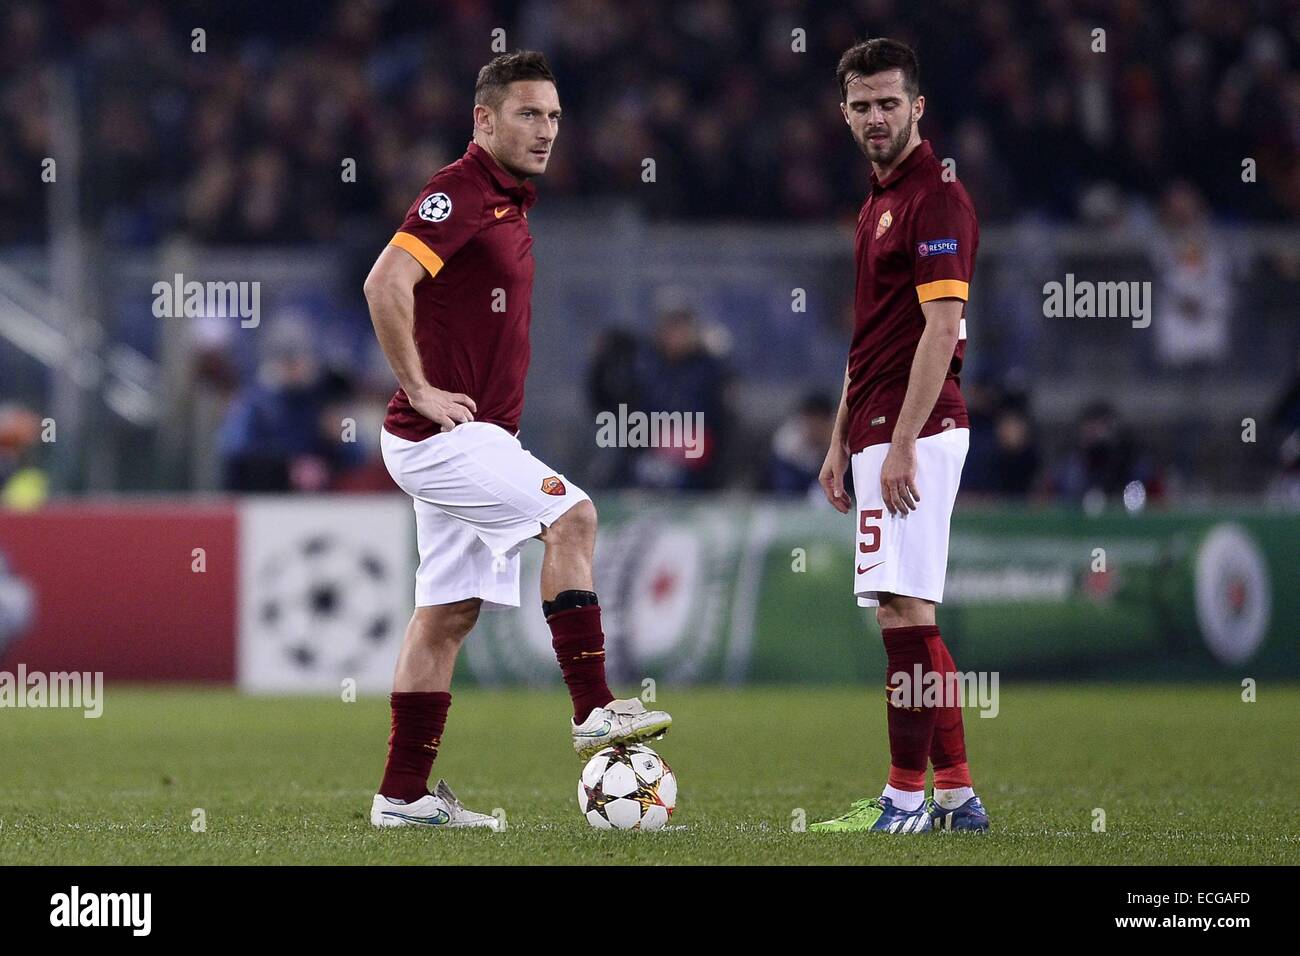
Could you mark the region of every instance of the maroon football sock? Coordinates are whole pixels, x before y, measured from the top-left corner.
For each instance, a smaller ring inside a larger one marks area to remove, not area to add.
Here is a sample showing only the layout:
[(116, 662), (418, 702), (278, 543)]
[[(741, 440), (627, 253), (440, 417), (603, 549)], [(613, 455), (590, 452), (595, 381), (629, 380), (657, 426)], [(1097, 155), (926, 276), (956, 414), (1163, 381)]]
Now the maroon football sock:
[(594, 708), (603, 706), (614, 699), (606, 683), (604, 637), (601, 625), (599, 605), (592, 604), (556, 612), (546, 619), (553, 636), (553, 647), (572, 699), (575, 723), (583, 723)]
[[(916, 666), (920, 665), (922, 677), (933, 669), (927, 636), (938, 633), (938, 628), (931, 626), (882, 628), (882, 636), (887, 655), (887, 720), (891, 759), (889, 785), (901, 790), (923, 790), (927, 763), (929, 758), (937, 713), (935, 709), (921, 706), (922, 686), (916, 686)], [(891, 698), (895, 689), (902, 684), (893, 677), (900, 672), (904, 673), (915, 697), (896, 704)]]
[(393, 692), (390, 697), (392, 721), (388, 756), (379, 793), (384, 796), (409, 802), (420, 799), (428, 793), (428, 778), (440, 744), (451, 701), (451, 694), (446, 692)]
[[(958, 701), (944, 701), (955, 706), (942, 706), (937, 712), (929, 759), (934, 769), (935, 788), (950, 789), (972, 785), (966, 755), (962, 710)], [(955, 663), (937, 628), (926, 638), (935, 669), (945, 675), (945, 686), (948, 686), (948, 675), (957, 673)]]

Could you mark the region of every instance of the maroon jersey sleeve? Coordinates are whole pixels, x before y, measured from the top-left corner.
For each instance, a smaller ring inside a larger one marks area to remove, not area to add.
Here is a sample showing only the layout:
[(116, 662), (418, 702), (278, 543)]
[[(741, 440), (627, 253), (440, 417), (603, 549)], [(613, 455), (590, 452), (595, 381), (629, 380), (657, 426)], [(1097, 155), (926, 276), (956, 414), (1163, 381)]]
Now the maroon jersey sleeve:
[(479, 231), (483, 209), (483, 189), (468, 176), (440, 175), (433, 178), (409, 209), (405, 219), (389, 244), (403, 249), (423, 265), (431, 277), (436, 276), (446, 262)]
[(914, 282), (920, 303), (942, 298), (968, 299), (977, 239), (977, 226), (973, 210), (953, 191), (941, 188), (923, 195), (914, 218), (913, 246), (914, 256)]

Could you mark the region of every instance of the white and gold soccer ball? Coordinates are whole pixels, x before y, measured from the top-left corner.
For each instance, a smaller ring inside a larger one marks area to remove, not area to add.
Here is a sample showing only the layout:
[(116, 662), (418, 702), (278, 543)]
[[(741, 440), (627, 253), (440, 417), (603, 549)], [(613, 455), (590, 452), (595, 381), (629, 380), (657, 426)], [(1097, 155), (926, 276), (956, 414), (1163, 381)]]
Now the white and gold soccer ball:
[(584, 767), (578, 786), (578, 805), (593, 828), (651, 831), (660, 829), (666, 825), (676, 805), (677, 780), (669, 765), (653, 750), (643, 745), (617, 745), (600, 750)]

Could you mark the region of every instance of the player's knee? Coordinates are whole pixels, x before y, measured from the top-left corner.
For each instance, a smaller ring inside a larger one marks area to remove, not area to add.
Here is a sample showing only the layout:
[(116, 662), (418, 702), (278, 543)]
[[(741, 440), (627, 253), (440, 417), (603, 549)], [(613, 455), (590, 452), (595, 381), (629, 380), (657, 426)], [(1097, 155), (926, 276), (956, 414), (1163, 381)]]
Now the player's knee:
[(431, 643), (462, 642), (476, 624), (482, 605), (481, 599), (470, 599), (454, 603), (417, 608), (415, 613), (422, 639)]
[(448, 635), (463, 640), (476, 624), (481, 608), (482, 600), (474, 599), (452, 605), (445, 622)]
[(571, 544), (594, 543), (597, 527), (597, 512), (593, 503), (588, 500), (576, 504), (555, 521), (548, 530), (547, 539)]
[(911, 627), (933, 625), (935, 621), (933, 603), (924, 600), (901, 595), (882, 595), (880, 604), (876, 610), (876, 621), (881, 628)]

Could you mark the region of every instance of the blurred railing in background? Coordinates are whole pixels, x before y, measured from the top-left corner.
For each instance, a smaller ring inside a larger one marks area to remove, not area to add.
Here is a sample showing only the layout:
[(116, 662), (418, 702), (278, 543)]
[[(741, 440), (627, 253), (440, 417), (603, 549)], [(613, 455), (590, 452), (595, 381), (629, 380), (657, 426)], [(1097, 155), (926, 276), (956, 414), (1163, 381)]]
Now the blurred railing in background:
[[(1054, 470), (1077, 445), (1081, 416), (1102, 401), (1137, 448), (1160, 495), (1262, 493), (1280, 472), (1279, 447), (1294, 425), (1279, 405), (1296, 375), (1300, 339), (1293, 312), (1300, 295), (1300, 230), (1204, 228), (1172, 235), (1151, 223), (1118, 221), (1103, 230), (1026, 224), (984, 230), (968, 314), (969, 344), (964, 386), (981, 430), (996, 438), (1007, 408), (1024, 417), (1024, 434), (1007, 440), (1032, 445), (1039, 477), (1022, 492), (1055, 494)], [(301, 353), (313, 359), (305, 380), (329, 379), (318, 414), (322, 442), (350, 441), (355, 451), (328, 465), (337, 471), (374, 461), (377, 428), (394, 383), (373, 338), (360, 287), (376, 248), (206, 248), (175, 242), (150, 251), (97, 248), (83, 273), (85, 313), (76, 317), (56, 295), (52, 261), (35, 249), (9, 250), (0, 261), (0, 404), (55, 421), (58, 439), (27, 449), (61, 491), (210, 490), (229, 484), (222, 457), (229, 455), (231, 403), (271, 375), (273, 363)], [(596, 447), (596, 415), (625, 397), (630, 407), (656, 411), (671, 399), (636, 388), (637, 369), (663, 369), (671, 316), (694, 315), (691, 349), (708, 354), (717, 395), (702, 400), (699, 388), (679, 390), (677, 412), (708, 408), (720, 440), (711, 479), (694, 487), (768, 487), (764, 469), (772, 439), (810, 391), (835, 399), (850, 336), (853, 286), (852, 237), (847, 227), (687, 226), (650, 223), (625, 210), (562, 207), (535, 217), (534, 355), (523, 427), (529, 447), (592, 485), (639, 483), (604, 460), (623, 451)], [(1046, 317), (1044, 286), (1077, 281), (1151, 283), (1148, 317)], [(235, 315), (157, 316), (156, 303), (171, 296), (179, 275), (182, 282), (257, 283), (259, 310), (255, 321)], [(1257, 441), (1243, 441), (1243, 419), (1257, 422)], [(328, 487), (329, 476), (297, 487)]]

